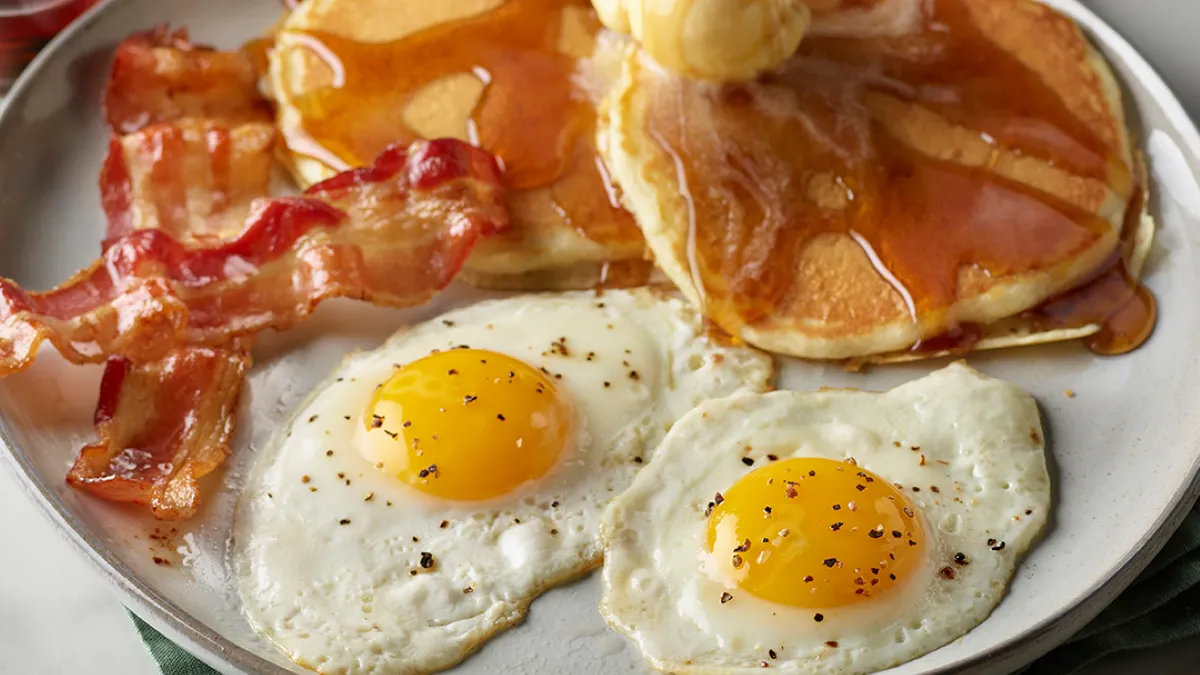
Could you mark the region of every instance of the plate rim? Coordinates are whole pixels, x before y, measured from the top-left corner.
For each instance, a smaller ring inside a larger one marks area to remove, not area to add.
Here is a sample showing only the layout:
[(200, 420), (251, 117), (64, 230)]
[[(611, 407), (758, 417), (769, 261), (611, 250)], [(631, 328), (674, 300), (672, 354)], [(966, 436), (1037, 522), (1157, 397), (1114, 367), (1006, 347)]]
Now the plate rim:
[[(141, 581), (111, 550), (95, 537), (35, 469), (11, 437), (4, 419), (0, 414), (0, 447), (4, 464), (18, 480), (24, 494), (35, 502), (40, 513), (97, 569), (117, 593), (124, 606), (204, 663), (222, 672), (274, 673), (284, 675), (289, 671), (226, 638)], [(1189, 513), (1200, 494), (1200, 454), (1191, 465), (1187, 482), (1171, 496), (1170, 507), (1162, 512), (1135, 545), (1105, 576), (1079, 595), (1073, 603), (997, 645), (946, 665), (923, 671), (923, 675), (949, 675), (953, 673), (1001, 673), (1025, 666), (1064, 642), (1111, 603), (1146, 568)], [(1142, 86), (1146, 88), (1183, 141), (1183, 152), (1200, 164), (1200, 130), (1156, 69), (1116, 30), (1079, 0), (1034, 0), (1054, 7), (1076, 21), (1087, 33), (1139, 74)], [(0, 104), (0, 127), (5, 126), (12, 113), (40, 78), (47, 64), (67, 45), (86, 32), (115, 7), (128, 0), (101, 0), (48, 43), (18, 78)], [(1200, 184), (1199, 171), (1193, 167), (1191, 175)]]

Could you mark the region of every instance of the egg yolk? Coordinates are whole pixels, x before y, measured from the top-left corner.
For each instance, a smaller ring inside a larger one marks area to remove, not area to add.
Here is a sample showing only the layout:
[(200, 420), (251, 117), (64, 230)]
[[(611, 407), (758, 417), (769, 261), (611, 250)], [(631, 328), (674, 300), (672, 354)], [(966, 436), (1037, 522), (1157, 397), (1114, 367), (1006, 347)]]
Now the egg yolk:
[(819, 458), (797, 458), (771, 462), (745, 475), (720, 497), (714, 497), (708, 519), (707, 544), (720, 573), (740, 589), (765, 600), (801, 608), (827, 609), (878, 600), (899, 589), (922, 568), (926, 538), (924, 528), (908, 498), (889, 482), (851, 463)]
[(376, 392), (362, 419), (367, 432), (359, 452), (379, 469), (430, 495), (450, 500), (477, 501), (504, 495), (546, 474), (563, 456), (573, 424), (573, 410), (550, 376), (512, 357), (484, 350), (456, 349), (433, 354), (399, 368)]

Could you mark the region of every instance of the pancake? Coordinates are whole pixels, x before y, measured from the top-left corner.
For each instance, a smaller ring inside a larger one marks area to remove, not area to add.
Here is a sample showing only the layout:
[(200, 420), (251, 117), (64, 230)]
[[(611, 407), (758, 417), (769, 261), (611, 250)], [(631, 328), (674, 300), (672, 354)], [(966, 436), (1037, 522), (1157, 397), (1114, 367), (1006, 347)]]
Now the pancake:
[(983, 326), (972, 326), (969, 335), (955, 334), (947, 342), (936, 339), (915, 348), (848, 360), (850, 369), (872, 364), (905, 363), (924, 359), (960, 355), (970, 351), (983, 351), (1082, 339), (1092, 351), (1102, 354), (1121, 354), (1137, 347), (1149, 337), (1157, 318), (1156, 301), (1136, 280), (1140, 278), (1153, 243), (1155, 222), (1144, 207), (1145, 190), (1138, 199), (1143, 203), (1132, 210), (1123, 232), (1122, 267), (1101, 267), (1095, 280), (1058, 296), (1039, 307)]
[[(704, 313), (732, 334), (768, 351), (815, 359), (901, 360), (1100, 334), (1110, 315), (1143, 316), (1096, 351), (1119, 351), (1144, 339), (1153, 323), (1153, 297), (1136, 283), (1135, 254), (1148, 249), (1154, 226), (1143, 227), (1144, 202), (1116, 79), (1073, 22), (1050, 8), (1029, 0), (851, 0), (848, 9), (814, 2), (814, 21), (795, 58), (756, 82), (719, 85), (677, 77), (632, 46), (625, 49), (621, 77), (604, 105), (599, 144), (660, 268)], [(1072, 291), (1084, 299), (1042, 315), (1039, 308), (1069, 290), (1094, 284), (1105, 289)]]
[(351, 166), (362, 166), (391, 142), (438, 137), (453, 137), (476, 142), (498, 156), (504, 166), (513, 228), (509, 234), (481, 242), (466, 264), (461, 278), (476, 285), (501, 288), (550, 289), (592, 286), (609, 263), (640, 267), (648, 274), (644, 242), (631, 216), (624, 210), (594, 147), (595, 107), (592, 91), (603, 91), (596, 68), (586, 72), (578, 66), (591, 55), (600, 25), (585, 0), (308, 0), (284, 20), (270, 58), (270, 87), (278, 105), (278, 122), (286, 142), (283, 159), (301, 186), (308, 186)]

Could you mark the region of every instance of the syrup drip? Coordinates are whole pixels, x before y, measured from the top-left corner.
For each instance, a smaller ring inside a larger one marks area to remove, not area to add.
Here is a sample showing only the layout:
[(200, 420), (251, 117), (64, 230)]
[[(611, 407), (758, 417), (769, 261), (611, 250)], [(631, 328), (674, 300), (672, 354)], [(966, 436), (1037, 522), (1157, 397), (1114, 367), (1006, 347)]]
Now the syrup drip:
[(983, 336), (981, 327), (976, 324), (961, 324), (942, 334), (918, 342), (909, 350), (915, 353), (929, 356), (942, 355), (962, 356), (972, 351)]
[(566, 225), (598, 242), (640, 240), (640, 232), (618, 202), (616, 191), (597, 156), (593, 140), (596, 123), (595, 109), (587, 94), (575, 84), (578, 59), (562, 51), (565, 13), (569, 10), (584, 18), (584, 28), (591, 36), (601, 29), (586, 0), (510, 0), (483, 14), (434, 26), (392, 42), (364, 43), (320, 31), (291, 34), (326, 64), (333, 76), (331, 85), (292, 97), (303, 114), (303, 131), (288, 134), (288, 146), (338, 169), (365, 164), (392, 142), (410, 142), (420, 137), (404, 120), (404, 113), (416, 95), (427, 86), (451, 76), (470, 74), (483, 85), (483, 94), (471, 114), (465, 136), (497, 157), (505, 171), (505, 186), (518, 193), (550, 188), (554, 209)]
[(602, 263), (599, 268), (595, 288), (600, 289), (615, 289), (639, 287), (648, 285), (652, 280), (655, 267), (653, 261), (637, 260), (624, 260)]
[[(1114, 192), (1136, 203), (1133, 176), (1116, 147), (1083, 121), (1037, 73), (985, 35), (973, 21), (966, 0), (923, 1), (924, 27), (917, 34), (882, 38), (809, 37), (782, 71), (753, 84), (707, 87), (677, 80), (654, 92), (647, 115), (650, 136), (675, 160), (691, 221), (688, 244), (693, 276), (705, 301), (705, 312), (732, 333), (785, 307), (808, 304), (806, 316), (852, 315), (856, 309), (821, 304), (821, 283), (832, 284), (803, 259), (805, 249), (827, 235), (846, 235), (866, 252), (876, 271), (904, 299), (896, 310), (933, 323), (959, 298), (961, 285), (986, 289), (991, 278), (1035, 272), (1057, 266), (1118, 235), (1111, 223), (1054, 194), (1029, 175), (1020, 181), (1000, 174), (1005, 162), (1028, 157), (1076, 176), (1105, 182)], [(1106, 328), (1088, 344), (1097, 353), (1118, 353), (1135, 348), (1149, 333), (1154, 315), (1152, 296), (1125, 272), (1119, 255), (1073, 304), (1047, 305), (1039, 325), (1067, 328), (1102, 322)], [(928, 140), (928, 130), (906, 137), (894, 136), (900, 119), (922, 107), (975, 134), (940, 140), (953, 151), (939, 159), (910, 145)], [(978, 328), (960, 325), (945, 336), (926, 338), (916, 349), (968, 348), (980, 337)], [(1073, 31), (1067, 18), (1051, 14), (1038, 20), (1061, 23), (1062, 31)], [(798, 275), (817, 284), (817, 292), (795, 289)], [(988, 149), (983, 159), (969, 160), (971, 144)]]
[(1129, 273), (1129, 264), (1134, 251), (1135, 240), (1147, 197), (1142, 178), (1128, 208), (1122, 231), (1121, 245), (1107, 263), (1099, 268), (1089, 280), (1023, 315), (1041, 330), (1073, 328), (1100, 323), (1101, 331), (1085, 339), (1088, 348), (1097, 354), (1114, 355), (1126, 353), (1135, 349), (1149, 338), (1157, 322), (1157, 301), (1151, 292)]

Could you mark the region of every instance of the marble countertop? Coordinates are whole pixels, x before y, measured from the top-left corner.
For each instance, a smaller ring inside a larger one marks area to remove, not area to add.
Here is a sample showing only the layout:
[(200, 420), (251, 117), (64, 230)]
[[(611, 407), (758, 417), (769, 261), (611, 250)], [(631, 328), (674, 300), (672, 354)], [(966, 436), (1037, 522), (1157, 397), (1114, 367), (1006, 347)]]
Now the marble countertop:
[[(157, 667), (142, 646), (134, 628), (117, 599), (99, 575), (38, 512), (7, 471), (0, 469), (0, 534), (5, 542), (5, 553), (0, 559), (0, 603), (0, 673), (71, 674), (97, 672), (96, 656), (105, 655), (103, 671), (137, 675), (156, 675)], [(1200, 116), (1200, 42), (1195, 35), (1200, 28), (1200, 0), (1084, 0), (1123, 34), (1157, 67), (1194, 115)], [(1200, 638), (1138, 653), (1112, 657), (1086, 671), (1085, 675), (1118, 675), (1136, 671), (1166, 675), (1182, 675), (1200, 672)]]

